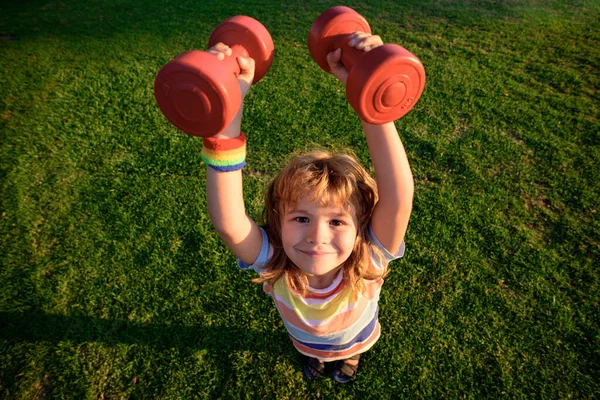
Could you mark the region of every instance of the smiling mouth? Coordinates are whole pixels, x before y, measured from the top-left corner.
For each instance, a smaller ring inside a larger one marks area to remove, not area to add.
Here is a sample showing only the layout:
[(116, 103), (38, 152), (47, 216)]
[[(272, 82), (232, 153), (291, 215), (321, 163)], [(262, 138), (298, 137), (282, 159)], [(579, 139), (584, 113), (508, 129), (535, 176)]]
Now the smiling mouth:
[(335, 253), (327, 252), (313, 251), (297, 250), (300, 251), (302, 253), (311, 257), (320, 257), (330, 255)]

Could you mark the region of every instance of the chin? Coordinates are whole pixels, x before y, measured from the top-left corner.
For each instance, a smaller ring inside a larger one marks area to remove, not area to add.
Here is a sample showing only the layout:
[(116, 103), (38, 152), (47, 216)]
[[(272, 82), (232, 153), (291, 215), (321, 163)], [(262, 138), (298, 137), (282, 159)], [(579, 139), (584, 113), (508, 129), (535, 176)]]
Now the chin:
[(317, 266), (307, 266), (305, 267), (300, 269), (307, 274), (313, 276), (324, 276), (330, 273), (338, 268), (338, 266), (332, 266), (334, 267), (328, 266), (323, 267)]

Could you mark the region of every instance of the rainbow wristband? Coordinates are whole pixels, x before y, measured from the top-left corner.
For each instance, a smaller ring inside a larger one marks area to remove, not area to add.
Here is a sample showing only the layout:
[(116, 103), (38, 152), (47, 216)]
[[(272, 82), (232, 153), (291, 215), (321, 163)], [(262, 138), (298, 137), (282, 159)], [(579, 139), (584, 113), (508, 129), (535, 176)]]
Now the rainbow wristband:
[(217, 171), (224, 172), (234, 171), (242, 169), (246, 164), (245, 160), (246, 156), (246, 136), (242, 131), (239, 137), (228, 139), (217, 139), (210, 137), (203, 139), (203, 147), (201, 153), (201, 158), (208, 166)]

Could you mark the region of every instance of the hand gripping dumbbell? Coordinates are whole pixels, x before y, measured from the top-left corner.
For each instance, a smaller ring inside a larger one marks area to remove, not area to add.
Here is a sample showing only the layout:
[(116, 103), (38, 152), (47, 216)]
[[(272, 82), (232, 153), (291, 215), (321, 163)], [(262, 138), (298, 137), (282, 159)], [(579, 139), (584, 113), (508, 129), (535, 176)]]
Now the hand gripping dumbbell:
[(425, 84), (425, 70), (419, 59), (407, 50), (397, 44), (385, 44), (367, 52), (350, 47), (348, 43), (353, 32), (360, 31), (371, 34), (371, 29), (365, 19), (355, 11), (347, 7), (339, 6), (329, 9), (321, 14), (312, 24), (308, 39), (308, 45), (310, 53), (320, 67), (327, 72), (331, 72), (327, 60), (327, 54), (342, 47), (341, 62), (349, 72), (346, 84), (346, 95), (349, 102), (361, 119), (373, 124), (382, 124), (396, 120), (405, 115), (414, 105), (421, 95)]
[(183, 53), (166, 64), (158, 73), (154, 85), (154, 94), (160, 108), (169, 121), (182, 131), (194, 136), (208, 137), (223, 131), (234, 118), (241, 104), (241, 93), (237, 79), (240, 69), (235, 57), (252, 57), (255, 61), (255, 75), (252, 83), (258, 82), (265, 74), (273, 61), (274, 45), (271, 37), (266, 28), (255, 19), (245, 16), (235, 16), (224, 21), (212, 32), (208, 44), (209, 48), (221, 42), (232, 48), (232, 55), (220, 61), (215, 55), (206, 52), (194, 50)]

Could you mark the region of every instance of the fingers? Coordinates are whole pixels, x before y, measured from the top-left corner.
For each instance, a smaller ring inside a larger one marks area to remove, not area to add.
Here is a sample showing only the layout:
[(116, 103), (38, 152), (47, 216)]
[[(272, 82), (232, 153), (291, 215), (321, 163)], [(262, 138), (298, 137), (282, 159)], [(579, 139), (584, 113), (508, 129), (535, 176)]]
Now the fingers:
[(231, 48), (227, 45), (220, 42), (214, 46), (207, 50), (207, 52), (214, 55), (220, 60), (224, 60), (225, 56), (231, 56), (232, 52)]
[[(382, 39), (378, 36), (363, 32), (355, 32), (350, 35), (349, 46), (366, 52), (383, 45)], [(345, 84), (348, 77), (348, 71), (341, 61), (342, 49), (340, 47), (334, 51), (329, 53), (327, 56), (327, 61), (333, 75)]]
[(382, 40), (379, 35), (372, 35), (368, 33), (362, 32), (355, 32), (350, 35), (350, 40), (348, 44), (350, 47), (354, 47), (358, 50), (362, 50), (366, 52), (371, 50), (384, 44)]
[[(248, 58), (239, 56), (235, 58), (237, 63), (240, 68), (240, 72), (238, 76), (238, 80), (243, 94), (247, 93), (249, 87), (253, 81), (255, 73), (255, 62), (252, 58)], [(228, 57), (232, 57), (232, 49), (226, 44), (220, 42), (207, 50), (207, 52), (217, 57), (221, 61)]]
[(331, 71), (331, 73), (343, 83), (345, 84), (348, 76), (348, 71), (342, 63), (341, 58), (342, 51), (339, 47), (336, 51), (330, 52), (327, 56), (327, 61)]
[[(240, 68), (240, 74), (245, 76), (250, 75), (254, 75), (255, 62), (252, 58), (240, 57), (236, 57), (236, 60)], [(220, 42), (214, 46), (207, 50), (208, 53), (216, 56), (219, 60), (223, 60), (227, 57), (230, 57), (232, 54), (232, 49), (227, 45)]]
[(335, 69), (342, 65), (341, 62), (341, 48), (339, 48), (334, 51), (329, 53), (328, 52), (327, 59), (328, 63), (331, 69)]

